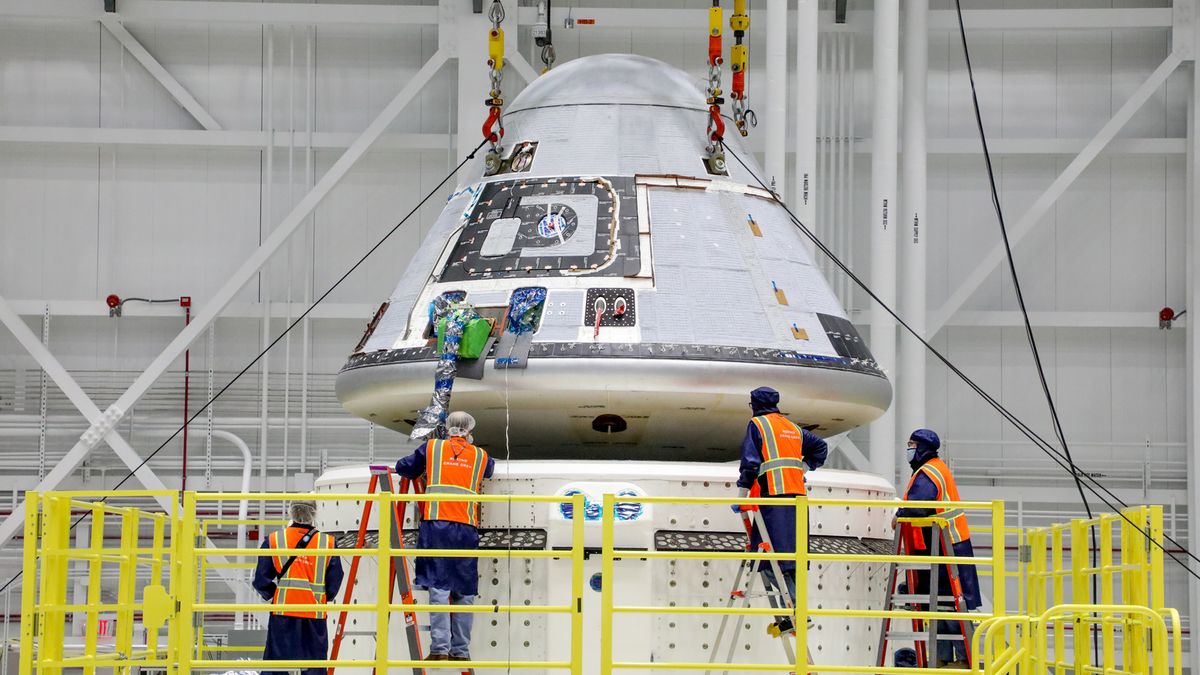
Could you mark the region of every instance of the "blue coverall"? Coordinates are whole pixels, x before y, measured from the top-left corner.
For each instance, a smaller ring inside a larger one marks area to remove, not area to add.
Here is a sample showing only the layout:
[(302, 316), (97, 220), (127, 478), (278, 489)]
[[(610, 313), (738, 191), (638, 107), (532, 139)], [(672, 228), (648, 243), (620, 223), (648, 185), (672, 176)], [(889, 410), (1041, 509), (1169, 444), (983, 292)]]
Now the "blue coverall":
[[(958, 574), (966, 609), (973, 610), (982, 605), (976, 568), (972, 565), (958, 565)], [(903, 497), (907, 501), (938, 501), (937, 485), (923, 473), (919, 473)], [(965, 646), (960, 642), (938, 641), (937, 656), (943, 663), (966, 659)], [(938, 456), (937, 450), (924, 445), (919, 445), (910, 466), (915, 474), (925, 462)], [(935, 508), (902, 508), (897, 511), (897, 518), (919, 518), (935, 515)], [(969, 538), (952, 546), (954, 556), (973, 557), (973, 547)], [(939, 635), (961, 635), (959, 622), (939, 621), (938, 630)], [(950, 582), (946, 566), (940, 565), (939, 570), (939, 595), (949, 594)], [(929, 571), (917, 572), (917, 594), (929, 594)], [(924, 528), (922, 533), (928, 552), (932, 551), (932, 528)], [(939, 541), (939, 549), (943, 546)]]
[[(270, 614), (267, 637), (263, 655), (263, 660), (323, 660), (328, 658), (328, 636), (326, 619), (300, 617)], [(261, 555), (258, 559), (252, 585), (266, 601), (271, 602), (275, 596), (277, 574), (272, 555)], [(325, 577), (325, 590), (327, 599), (333, 599), (340, 589), (343, 579), (343, 572), (339, 556), (328, 556)], [(327, 668), (305, 668), (301, 675), (326, 675)], [(282, 671), (263, 671), (262, 675), (289, 675)], [(313, 526), (293, 523), (288, 526), (311, 530)], [(269, 539), (265, 539), (261, 548), (269, 550)]]
[[(775, 551), (781, 553), (796, 552), (795, 527), (795, 508), (793, 504), (776, 506), (760, 506), (759, 510)], [(758, 477), (759, 469), (762, 462), (762, 438), (755, 423), (750, 421), (741, 448), (740, 476), (737, 485), (748, 490), (757, 482), (763, 497), (768, 497), (766, 477)], [(827, 458), (828, 448), (823, 438), (803, 429), (802, 460), (813, 470), (822, 467)], [(751, 393), (751, 404), (754, 417), (778, 412), (779, 394), (773, 390), (760, 388)], [(780, 560), (779, 565), (793, 598), (795, 581), (795, 562)], [(752, 531), (751, 544), (753, 550), (757, 550), (761, 540), (760, 532), (755, 527)], [(770, 564), (766, 561), (759, 561), (755, 571), (770, 570)], [(772, 495), (784, 499), (793, 499), (798, 495)], [(774, 582), (773, 575), (769, 574), (763, 576), (768, 583)]]

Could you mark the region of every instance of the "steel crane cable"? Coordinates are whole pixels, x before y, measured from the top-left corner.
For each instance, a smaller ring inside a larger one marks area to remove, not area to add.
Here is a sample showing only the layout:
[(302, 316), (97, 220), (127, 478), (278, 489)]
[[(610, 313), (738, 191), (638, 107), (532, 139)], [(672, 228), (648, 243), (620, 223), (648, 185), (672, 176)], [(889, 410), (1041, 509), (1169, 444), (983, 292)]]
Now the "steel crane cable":
[[(991, 200), (996, 214), (1013, 288), (1021, 314), (1026, 338), (1052, 422), (1055, 436), (1059, 443), (1089, 520), (1093, 518), (1091, 505), (1083, 487), (1078, 468), (1073, 459), (1066, 436), (1061, 424), (1054, 398), (1050, 390), (1027, 309), (1000, 200), (977, 91), (961, 7), (961, 0), (955, 0), (956, 17), (969, 81), (974, 114), (988, 179)], [(1090, 558), (1092, 567), (1096, 567), (1098, 550), (1096, 528), (1088, 527), (1091, 540)], [(1099, 634), (1097, 625), (1089, 626), (1092, 631), (1094, 660), (1099, 660)], [(1091, 580), (1092, 602), (1098, 596), (1098, 576), (1093, 576)]]
[[(294, 320), (271, 342), (261, 351), (226, 384), (182, 425), (113, 487), (110, 491), (116, 491), (161, 451), (235, 383), (266, 355), (276, 345), (354, 272), (394, 234), (452, 178), (463, 168), (488, 141), (484, 139), (407, 213), (399, 222), (390, 229), (303, 312)], [(23, 575), (23, 569), (9, 579), (0, 589), (0, 594)], [(68, 531), (72, 531), (92, 513), (88, 511), (73, 522)], [(107, 496), (100, 499), (98, 503), (107, 502)]]
[[(771, 195), (770, 199), (784, 209), (793, 224), (839, 269), (935, 357), (1004, 418), (1063, 469), (1069, 471), (1071, 465), (1065, 462), (1061, 453), (981, 387), (915, 330), (889, 305), (885, 302), (806, 226), (797, 217), (784, 202), (774, 195), (760, 177), (727, 145), (723, 144), (725, 152), (732, 156), (744, 170), (752, 176), (757, 184)], [(1200, 564), (1200, 558), (1164, 532), (1162, 537), (1176, 547), (1177, 551), (1165, 547), (1114, 505), (1114, 501), (1124, 507), (1129, 506), (1099, 481), (1081, 470), (1078, 475), (1085, 480), (1085, 488), (1153, 544), (1159, 548), (1193, 577), (1200, 581), (1200, 575), (1174, 554), (1178, 551)], [(1113, 500), (1105, 499), (1105, 494)]]

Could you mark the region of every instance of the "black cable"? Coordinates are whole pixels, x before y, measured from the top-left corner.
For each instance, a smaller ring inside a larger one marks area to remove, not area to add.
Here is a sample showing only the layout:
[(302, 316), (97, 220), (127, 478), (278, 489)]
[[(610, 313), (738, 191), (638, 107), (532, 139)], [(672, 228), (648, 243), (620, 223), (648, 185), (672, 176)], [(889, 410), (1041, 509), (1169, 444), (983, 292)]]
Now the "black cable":
[[(886, 303), (804, 224), (795, 215), (767, 186), (759, 176), (753, 172), (739, 156), (722, 143), (725, 152), (737, 161), (787, 214), (794, 225), (852, 281), (877, 303), (928, 351), (1036, 446), (1049, 456), (1051, 460), (1069, 472), (1071, 466), (1063, 461), (1061, 453), (975, 382), (899, 316), (893, 308)], [(1200, 574), (1151, 536), (1146, 530), (1123, 513), (1102, 495), (1101, 491), (1123, 507), (1129, 506), (1094, 477), (1080, 470), (1077, 474), (1086, 481), (1085, 488), (1103, 502), (1110, 509), (1178, 564), (1190, 575), (1200, 581)], [(1164, 532), (1162, 537), (1191, 559), (1200, 564), (1200, 558)]]
[[(486, 139), (480, 143), (394, 226), (300, 315), (293, 321), (266, 347), (260, 352), (192, 416), (110, 490), (115, 491), (127, 482), (154, 457), (160, 452), (189, 425), (204, 412), (241, 377), (246, 373), (307, 316), (376, 251), (470, 160), (474, 158), (477, 152), (487, 143)], [(7, 581), (0, 589), (0, 594), (23, 575), (23, 569)], [(72, 531), (92, 513), (89, 510), (72, 523), (68, 531)], [(105, 496), (97, 502), (105, 503), (109, 497)]]
[[(1085, 492), (1070, 450), (1045, 373), (1024, 298), (999, 195), (976, 87), (960, 0), (955, 0), (956, 13), (965, 63), (968, 75), (975, 119), (986, 169), (992, 203), (996, 214), (1014, 291), (1022, 317), (1027, 340), (1053, 425), (1054, 433), (1063, 451), (1088, 519), (1093, 519), (1092, 508)], [(1092, 567), (1097, 567), (1097, 535), (1094, 527), (1089, 527), (1091, 546), (1090, 562)], [(1099, 633), (1097, 625), (1091, 624), (1093, 643), (1093, 662), (1099, 662)], [(1094, 575), (1091, 580), (1091, 601), (1095, 603), (1098, 593), (1098, 578)]]

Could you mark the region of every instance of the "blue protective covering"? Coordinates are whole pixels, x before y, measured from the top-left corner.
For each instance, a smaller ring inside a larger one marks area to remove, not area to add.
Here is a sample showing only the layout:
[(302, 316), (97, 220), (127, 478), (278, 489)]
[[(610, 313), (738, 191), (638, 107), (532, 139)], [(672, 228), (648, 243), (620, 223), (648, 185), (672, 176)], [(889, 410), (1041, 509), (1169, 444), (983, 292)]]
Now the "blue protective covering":
[(546, 298), (547, 289), (540, 287), (515, 289), (510, 299), (506, 325), (506, 331), (518, 335), (534, 331), (544, 303)]

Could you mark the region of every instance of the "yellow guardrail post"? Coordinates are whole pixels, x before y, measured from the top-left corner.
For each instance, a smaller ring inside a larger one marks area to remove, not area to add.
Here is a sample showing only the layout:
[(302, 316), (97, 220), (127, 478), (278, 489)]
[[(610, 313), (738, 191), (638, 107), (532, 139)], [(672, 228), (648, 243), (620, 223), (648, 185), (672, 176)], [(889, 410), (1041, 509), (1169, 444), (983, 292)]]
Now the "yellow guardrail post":
[(184, 502), (179, 521), (179, 528), (173, 546), (179, 558), (178, 573), (178, 581), (175, 585), (178, 613), (174, 627), (175, 637), (172, 648), (179, 675), (191, 675), (191, 665), (195, 657), (194, 651), (195, 617), (194, 608), (197, 584), (196, 525), (196, 494), (190, 491), (184, 493)]
[(1142, 521), (1151, 540), (1141, 542), (1141, 556), (1144, 563), (1145, 575), (1139, 586), (1140, 602), (1134, 604), (1144, 604), (1153, 609), (1161, 609), (1166, 607), (1166, 592), (1163, 580), (1163, 507), (1157, 506), (1141, 507)]
[[(204, 603), (207, 597), (207, 579), (210, 564), (207, 555), (197, 560), (197, 603)], [(199, 615), (195, 624), (195, 647), (198, 658), (207, 658), (204, 648), (205, 632), (205, 616)], [(208, 522), (198, 522), (198, 530), (195, 541), (198, 547), (207, 546), (208, 536)]]
[[(1070, 556), (1071, 560), (1072, 601), (1076, 605), (1090, 604), (1087, 569), (1089, 547), (1086, 534), (1088, 529), (1083, 519), (1071, 520)], [(1085, 668), (1091, 664), (1089, 638), (1092, 626), (1077, 615), (1074, 620), (1072, 638), (1074, 661), (1074, 672), (1078, 675), (1085, 673)]]
[[(1051, 600), (1052, 605), (1060, 605), (1065, 603), (1065, 593), (1064, 588), (1065, 578), (1060, 572), (1064, 569), (1063, 560), (1063, 528), (1054, 527), (1051, 532), (1052, 544), (1050, 572), (1050, 578), (1052, 587)], [(1065, 627), (1061, 621), (1052, 622), (1054, 637), (1054, 653), (1053, 662), (1055, 675), (1065, 675)]]
[[(66, 594), (71, 504), (68, 497), (54, 495), (47, 498), (44, 520), (42, 524), (43, 558), (40, 599), (38, 610), (40, 620), (38, 646), (38, 661), (56, 663), (62, 660), (64, 643)], [(58, 675), (61, 671), (61, 665), (39, 666), (39, 671), (48, 675)]]
[(1150, 562), (1149, 576), (1153, 583), (1149, 600), (1151, 609), (1161, 609), (1165, 607), (1164, 565), (1163, 509), (1162, 505), (1152, 505), (1147, 507), (1149, 526), (1148, 530), (1151, 540), (1147, 545)]
[(38, 580), (37, 555), (39, 548), (39, 523), (41, 511), (41, 496), (36, 492), (25, 492), (26, 506), (24, 529), (23, 576), (21, 592), (21, 631), (19, 661), (19, 675), (32, 675), (35, 632), (39, 619), (36, 613)]
[(584, 573), (585, 514), (586, 502), (584, 493), (576, 493), (571, 497), (572, 511), (572, 601), (573, 605), (571, 619), (571, 675), (583, 675), (583, 611)]
[[(87, 601), (90, 609), (87, 613), (85, 643), (85, 654), (95, 654), (97, 646), (100, 605), (102, 601), (101, 588), (103, 557), (98, 555), (89, 561), (89, 571)], [(91, 552), (98, 553), (103, 549), (104, 543), (105, 515), (104, 504), (97, 502), (92, 507)], [(83, 668), (84, 675), (94, 675), (96, 666), (89, 664)]]
[[(1099, 559), (1100, 594), (1100, 603), (1107, 605), (1113, 604), (1113, 591), (1114, 573), (1113, 550), (1112, 542), (1113, 536), (1112, 526), (1114, 519), (1118, 517), (1114, 515), (1101, 515), (1099, 519), (1099, 542), (1100, 546)], [(1111, 622), (1105, 622), (1101, 624), (1102, 639), (1103, 667), (1107, 670), (1117, 667), (1116, 661), (1114, 627)]]
[[(153, 551), (151, 555), (151, 559), (149, 585), (161, 585), (162, 581), (163, 556), (162, 552), (164, 544), (166, 514), (153, 514), (153, 528), (152, 541)], [(147, 650), (152, 658), (158, 658), (158, 641), (159, 637), (158, 630), (147, 630), (146, 635)]]
[[(1006, 610), (1006, 584), (1005, 561), (1006, 557), (1005, 542), (1005, 508), (1003, 500), (993, 500), (991, 504), (991, 564), (993, 595), (992, 601), (993, 607), (993, 616), (1004, 617)], [(993, 652), (984, 652), (993, 657), (997, 655)], [(930, 649), (936, 649), (935, 645)]]
[[(378, 495), (377, 507), (378, 519), (377, 589), (375, 609), (376, 617), (375, 675), (385, 675), (389, 672), (387, 665), (390, 656), (389, 652), (390, 610), (388, 602), (385, 598), (390, 594), (392, 553), (391, 531), (394, 509), (391, 490), (382, 490)], [(408, 655), (415, 659), (417, 655)]]
[[(169, 520), (170, 557), (167, 570), (168, 585), (167, 589), (168, 595), (172, 602), (176, 602), (179, 597), (179, 582), (182, 560), (187, 551), (181, 547), (180, 540), (182, 533), (182, 509), (178, 501), (172, 501), (172, 511), (166, 515)], [(175, 675), (178, 671), (176, 665), (178, 661), (177, 643), (176, 638), (179, 632), (180, 616), (179, 612), (171, 612), (166, 622), (166, 641), (167, 647), (165, 658), (168, 664), (167, 671), (169, 675)]]
[(600, 675), (611, 675), (613, 668), (613, 586), (614, 582), (613, 573), (614, 529), (615, 498), (612, 493), (603, 494), (602, 515), (602, 551), (601, 574), (601, 618), (600, 653)]
[[(795, 501), (796, 540), (795, 596), (793, 600), (793, 623), (796, 639), (796, 675), (808, 675), (808, 609), (807, 605), (808, 575), (808, 530), (809, 524), (807, 496), (796, 496)], [(787, 588), (784, 578), (777, 580), (780, 590), (786, 593)], [(785, 634), (780, 639), (788, 639)]]
[(137, 573), (137, 550), (139, 542), (139, 532), (140, 518), (138, 509), (129, 509), (121, 515), (121, 531), (120, 540), (121, 560), (119, 564), (118, 597), (115, 649), (117, 654), (128, 658), (132, 655), (134, 612)]

